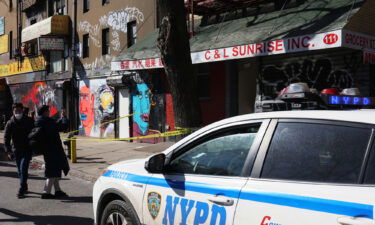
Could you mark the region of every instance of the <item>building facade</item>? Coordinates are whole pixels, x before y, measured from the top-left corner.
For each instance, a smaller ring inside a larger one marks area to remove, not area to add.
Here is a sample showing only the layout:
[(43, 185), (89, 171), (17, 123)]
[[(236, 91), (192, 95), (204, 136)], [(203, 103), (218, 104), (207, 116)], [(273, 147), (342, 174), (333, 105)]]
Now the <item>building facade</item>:
[(120, 120), (111, 122), (120, 115), (129, 113), (129, 94), (122, 84), (113, 86), (107, 84), (107, 78), (112, 77), (110, 66), (111, 59), (119, 53), (156, 28), (156, 5), (154, 0), (136, 1), (108, 0), (99, 1), (81, 0), (28, 0), (14, 1), (2, 1), (0, 4), (8, 4), (7, 8), (1, 6), (0, 17), (6, 19), (3, 38), (7, 44), (8, 49), (0, 49), (0, 75), (4, 80), (8, 89), (9, 101), (21, 102), (33, 112), (40, 104), (48, 104), (51, 108), (51, 115), (57, 118), (63, 108), (68, 110), (71, 123), (71, 129), (79, 129), (81, 135), (100, 137), (128, 136), (129, 136), (129, 119)]
[[(132, 118), (126, 116), (130, 114), (129, 106), (130, 98), (129, 89), (121, 81), (123, 75), (113, 74), (110, 68), (110, 64), (113, 58), (121, 52), (134, 44), (156, 28), (156, 1), (149, 0), (141, 1), (124, 1), (118, 0), (94, 1), (85, 0), (81, 1), (77, 1), (77, 19), (76, 32), (78, 40), (76, 44), (79, 58), (76, 62), (75, 69), (78, 75), (79, 101), (79, 112), (82, 130), (81, 134), (96, 137), (118, 137), (122, 138), (130, 136), (130, 122)], [(120, 81), (116, 83), (116, 78)]]
[[(203, 125), (231, 116), (255, 112), (258, 100), (274, 99), (282, 89), (295, 82), (306, 82), (310, 87), (319, 90), (332, 87), (342, 89), (356, 86), (364, 96), (373, 96), (375, 91), (373, 57), (375, 38), (375, 25), (371, 17), (375, 7), (374, 1), (368, 0), (359, 1), (345, 0), (330, 1), (310, 0), (287, 1), (287, 4), (277, 4), (285, 1), (225, 1), (207, 1), (191, 0), (189, 6), (194, 5), (191, 11), (202, 17), (194, 22), (194, 35), (190, 40), (192, 62), (196, 68), (201, 106)], [(112, 71), (132, 71), (145, 77), (164, 76), (159, 51), (156, 46), (157, 30), (114, 59), (112, 63)], [(173, 112), (170, 111), (172, 103), (166, 87), (166, 120), (159, 120), (159, 123), (164, 123), (166, 128), (173, 128)], [(151, 82), (148, 86), (154, 86)]]
[(15, 70), (19, 70), (18, 64), (14, 64), (15, 53), (15, 49), (17, 45), (16, 39), (18, 30), (17, 9), (16, 1), (1, 1), (0, 4), (0, 122), (1, 120), (0, 128), (3, 128), (6, 120), (8, 119), (11, 114), (11, 110), (12, 98), (9, 87), (4, 76), (10, 73), (10, 69)]

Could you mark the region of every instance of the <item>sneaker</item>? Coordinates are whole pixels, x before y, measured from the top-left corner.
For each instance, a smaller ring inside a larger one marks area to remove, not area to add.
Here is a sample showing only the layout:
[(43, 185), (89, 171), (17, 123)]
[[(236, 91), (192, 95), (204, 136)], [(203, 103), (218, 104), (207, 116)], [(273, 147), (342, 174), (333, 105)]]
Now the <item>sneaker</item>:
[(19, 190), (19, 193), (18, 191), (17, 196), (19, 199), (24, 198), (25, 198), (25, 192), (21, 190)]
[(68, 197), (68, 196), (65, 192), (61, 191), (56, 191), (55, 193), (55, 197)]
[(28, 188), (28, 187), (22, 189), (21, 187), (21, 189), (25, 195), (26, 194), (29, 193)]
[(44, 193), (41, 195), (41, 199), (54, 199), (55, 197), (55, 196), (49, 193)]

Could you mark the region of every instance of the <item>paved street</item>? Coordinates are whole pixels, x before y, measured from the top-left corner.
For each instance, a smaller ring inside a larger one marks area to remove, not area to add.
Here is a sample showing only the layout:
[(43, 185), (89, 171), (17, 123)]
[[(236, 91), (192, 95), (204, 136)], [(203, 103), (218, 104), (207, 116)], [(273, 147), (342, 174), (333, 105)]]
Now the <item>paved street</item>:
[(43, 170), (30, 170), (29, 189), (30, 192), (25, 199), (17, 199), (16, 195), (18, 188), (18, 182), (15, 163), (7, 161), (0, 161), (0, 197), (0, 224), (3, 225), (19, 224), (24, 225), (61, 225), (74, 224), (84, 225), (93, 224), (92, 201), (92, 183), (69, 176), (61, 181), (61, 186), (64, 191), (68, 193), (70, 197), (56, 200), (42, 200), (40, 197), (44, 183)]

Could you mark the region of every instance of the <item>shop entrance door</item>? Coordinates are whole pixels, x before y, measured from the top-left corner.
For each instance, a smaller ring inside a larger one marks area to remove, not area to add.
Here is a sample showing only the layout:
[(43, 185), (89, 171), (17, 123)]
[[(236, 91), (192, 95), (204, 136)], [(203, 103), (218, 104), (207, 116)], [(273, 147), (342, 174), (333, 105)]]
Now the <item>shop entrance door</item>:
[[(129, 90), (124, 88), (120, 88), (118, 89), (119, 115), (118, 113), (120, 119), (119, 120), (119, 138), (125, 138), (130, 137), (129, 117), (126, 117), (125, 116), (129, 115), (129, 107), (130, 101)], [(121, 117), (125, 117), (124, 119)]]

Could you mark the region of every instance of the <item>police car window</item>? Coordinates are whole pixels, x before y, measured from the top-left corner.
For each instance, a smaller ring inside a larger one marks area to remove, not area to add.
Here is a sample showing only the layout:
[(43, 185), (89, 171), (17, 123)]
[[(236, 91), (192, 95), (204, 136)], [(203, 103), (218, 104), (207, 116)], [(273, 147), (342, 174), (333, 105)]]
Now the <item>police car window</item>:
[(260, 126), (260, 123), (255, 126), (238, 128), (220, 133), (189, 149), (185, 152), (171, 160), (170, 164), (167, 167), (167, 171), (171, 173), (178, 173), (195, 174), (210, 175), (233, 176), (238, 176), (240, 175), (245, 162), (246, 158)]
[(375, 184), (375, 143), (373, 143), (372, 149), (370, 155), (367, 166), (365, 175), (364, 182), (366, 184)]
[(265, 160), (261, 175), (262, 178), (312, 181), (342, 183), (357, 183), (362, 163), (371, 132), (369, 129), (324, 124), (300, 123), (279, 123), (273, 137), (267, 154)]

